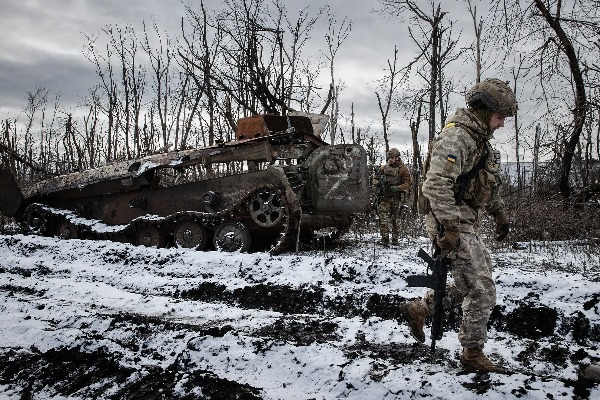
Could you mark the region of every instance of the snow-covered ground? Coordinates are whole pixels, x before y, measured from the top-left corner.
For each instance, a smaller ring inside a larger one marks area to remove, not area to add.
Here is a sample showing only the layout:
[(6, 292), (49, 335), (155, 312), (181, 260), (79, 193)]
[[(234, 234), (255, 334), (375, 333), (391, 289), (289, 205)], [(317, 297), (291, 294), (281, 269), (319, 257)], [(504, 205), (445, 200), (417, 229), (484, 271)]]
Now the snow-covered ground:
[(456, 338), (458, 307), (453, 309), (435, 354), (429, 352), (429, 343), (415, 344), (398, 309), (399, 302), (422, 295), (424, 289), (407, 287), (405, 276), (425, 272), (425, 264), (415, 256), (420, 247), (429, 248), (426, 238), (404, 239), (398, 248), (380, 248), (371, 235), (344, 238), (340, 245), (280, 255), (188, 251), (184, 249), (153, 249), (103, 241), (62, 240), (32, 236), (0, 236), (0, 399), (169, 398), (200, 399), (389, 399), (432, 398), (547, 399), (600, 398), (600, 388), (585, 376), (600, 362), (600, 263), (598, 252), (582, 245), (567, 243), (523, 244), (517, 249), (502, 248), (493, 252), (498, 300), (491, 319), (486, 353), (509, 370), (506, 374), (462, 373), (458, 361), (460, 347)]

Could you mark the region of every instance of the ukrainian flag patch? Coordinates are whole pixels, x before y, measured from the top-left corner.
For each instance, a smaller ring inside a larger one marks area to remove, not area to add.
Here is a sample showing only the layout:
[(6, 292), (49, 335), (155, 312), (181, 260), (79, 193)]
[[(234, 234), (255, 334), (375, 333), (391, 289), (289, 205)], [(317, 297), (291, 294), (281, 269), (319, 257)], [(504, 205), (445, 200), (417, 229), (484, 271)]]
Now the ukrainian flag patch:
[(448, 153), (447, 160), (453, 163), (455, 163), (457, 159), (457, 157), (455, 155), (449, 154)]

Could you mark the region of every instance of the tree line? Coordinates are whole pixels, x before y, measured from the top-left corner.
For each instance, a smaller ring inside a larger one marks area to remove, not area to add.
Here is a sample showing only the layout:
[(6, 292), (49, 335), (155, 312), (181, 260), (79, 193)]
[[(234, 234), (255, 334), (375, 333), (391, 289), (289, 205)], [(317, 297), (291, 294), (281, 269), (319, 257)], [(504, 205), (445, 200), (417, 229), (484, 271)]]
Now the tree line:
[[(24, 183), (71, 171), (92, 168), (115, 160), (136, 158), (163, 151), (211, 145), (220, 140), (232, 140), (239, 117), (260, 114), (320, 113), (330, 115), (326, 139), (330, 143), (352, 142), (362, 144), (368, 151), (370, 164), (378, 163), (392, 141), (393, 121), (404, 120), (411, 133), (412, 147), (406, 152), (418, 185), (424, 151), (418, 136), (434, 139), (452, 107), (462, 106), (464, 91), (484, 77), (507, 75), (520, 103), (510, 138), (517, 169), (508, 185), (512, 191), (556, 195), (568, 200), (576, 194), (600, 192), (598, 170), (600, 155), (599, 47), (600, 31), (598, 23), (600, 1), (512, 0), (445, 2), (438, 0), (379, 0), (373, 11), (405, 28), (414, 56), (409, 60), (398, 58), (398, 43), (388, 58), (382, 48), (382, 59), (388, 59), (372, 99), (380, 113), (380, 120), (369, 126), (356, 126), (354, 116), (362, 110), (340, 110), (338, 101), (345, 85), (336, 68), (340, 49), (352, 43), (352, 21), (333, 15), (327, 6), (303, 9), (292, 15), (281, 0), (226, 0), (219, 9), (209, 9), (204, 1), (185, 8), (177, 34), (164, 32), (152, 21), (144, 24), (142, 33), (128, 26), (105, 26), (97, 34), (86, 36), (84, 55), (94, 67), (98, 80), (73, 108), (66, 108), (43, 87), (29, 93), (21, 115), (1, 121), (2, 164), (9, 165)], [(315, 34), (322, 39), (318, 52), (311, 48)], [(527, 172), (523, 164), (525, 151), (533, 160)], [(325, 33), (315, 31), (324, 23)]]

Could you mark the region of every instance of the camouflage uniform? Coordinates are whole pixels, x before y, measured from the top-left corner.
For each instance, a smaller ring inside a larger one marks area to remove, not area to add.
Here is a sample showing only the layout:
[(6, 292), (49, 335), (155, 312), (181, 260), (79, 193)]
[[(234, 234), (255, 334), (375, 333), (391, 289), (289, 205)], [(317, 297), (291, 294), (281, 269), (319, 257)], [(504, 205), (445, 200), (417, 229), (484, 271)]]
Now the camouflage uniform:
[[(505, 118), (515, 115), (517, 106), (514, 93), (507, 83), (493, 78), (475, 84), (464, 97), (469, 108), (460, 108), (450, 117), (440, 135), (431, 143), (426, 168), (427, 173), (421, 188), (420, 209), (428, 211), (425, 219), (427, 231), (437, 248), (443, 250), (451, 260), (451, 272), (454, 282), (447, 289), (447, 294), (454, 302), (462, 304), (463, 316), (458, 337), (463, 349), (460, 360), (464, 368), (486, 371), (498, 371), (503, 369), (489, 360), (482, 350), (487, 339), (487, 324), (492, 308), (496, 301), (496, 291), (493, 279), (491, 258), (480, 237), (480, 221), (485, 212), (495, 217), (497, 240), (503, 240), (509, 233), (509, 224), (504, 211), (504, 205), (498, 194), (499, 181), (499, 155), (494, 152), (489, 143), (494, 131), (504, 126)], [(433, 293), (429, 290), (422, 299), (403, 303), (401, 308), (410, 325), (411, 334), (420, 342), (426, 341), (423, 329), (426, 318), (433, 314)]]
[[(487, 324), (492, 308), (496, 301), (496, 291), (493, 279), (491, 258), (480, 237), (480, 222), (485, 211), (492, 215), (504, 208), (504, 204), (498, 195), (499, 178), (495, 171), (484, 167), (468, 182), (463, 201), (456, 205), (454, 195), (458, 189), (454, 183), (459, 175), (472, 169), (479, 160), (492, 134), (472, 111), (460, 107), (449, 119), (445, 128), (432, 144), (429, 169), (422, 190), (424, 195), (429, 199), (432, 211), (426, 216), (426, 227), (430, 237), (433, 241), (438, 233), (438, 221), (456, 225), (460, 232), (460, 246), (448, 254), (452, 261), (452, 276), (454, 280), (454, 287), (450, 286), (448, 292), (453, 301), (462, 305), (463, 315), (459, 336), (460, 344), (466, 348), (483, 348), (487, 338)], [(433, 309), (433, 293), (429, 292), (423, 297), (430, 313)]]
[[(406, 200), (406, 193), (411, 187), (411, 177), (408, 169), (398, 157), (393, 164), (388, 163), (381, 166), (373, 182), (374, 187), (379, 191), (382, 184), (388, 188), (382, 198), (378, 208), (379, 224), (381, 239), (383, 243), (388, 243), (391, 230), (392, 243), (397, 243), (399, 237), (401, 208)], [(390, 154), (397, 154), (399, 158), (399, 152), (395, 149), (391, 149)]]

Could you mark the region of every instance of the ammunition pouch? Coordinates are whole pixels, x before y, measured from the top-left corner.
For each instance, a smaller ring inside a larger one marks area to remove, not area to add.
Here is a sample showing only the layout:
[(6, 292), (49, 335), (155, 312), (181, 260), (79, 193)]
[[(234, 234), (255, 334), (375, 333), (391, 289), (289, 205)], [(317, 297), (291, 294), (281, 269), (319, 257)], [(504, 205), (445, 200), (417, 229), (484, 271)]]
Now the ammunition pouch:
[(429, 213), (430, 209), (430, 204), (429, 199), (425, 196), (423, 195), (422, 190), (422, 186), (423, 182), (420, 182), (418, 186), (417, 201), (417, 212), (421, 215), (426, 215)]

